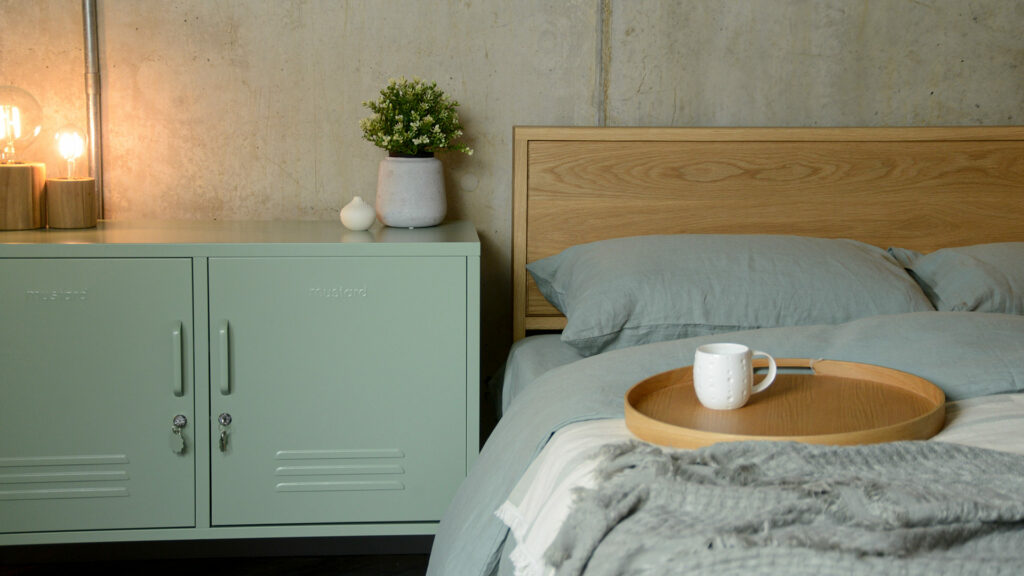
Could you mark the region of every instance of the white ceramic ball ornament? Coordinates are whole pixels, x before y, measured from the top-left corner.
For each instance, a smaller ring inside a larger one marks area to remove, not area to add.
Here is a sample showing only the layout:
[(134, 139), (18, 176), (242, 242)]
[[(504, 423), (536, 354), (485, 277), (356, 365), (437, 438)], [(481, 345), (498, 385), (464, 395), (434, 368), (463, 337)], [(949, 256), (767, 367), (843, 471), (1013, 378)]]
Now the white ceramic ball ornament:
[(359, 196), (355, 196), (340, 212), (340, 218), (343, 225), (350, 230), (355, 231), (363, 231), (369, 229), (373, 224), (376, 218), (375, 210), (373, 206), (367, 203)]

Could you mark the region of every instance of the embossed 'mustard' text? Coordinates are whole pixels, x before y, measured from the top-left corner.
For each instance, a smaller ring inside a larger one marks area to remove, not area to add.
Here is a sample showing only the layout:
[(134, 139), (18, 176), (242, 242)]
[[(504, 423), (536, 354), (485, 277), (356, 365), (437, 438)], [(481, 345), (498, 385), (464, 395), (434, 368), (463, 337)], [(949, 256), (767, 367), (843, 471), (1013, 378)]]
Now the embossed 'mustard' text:
[(89, 293), (87, 289), (42, 289), (40, 290), (25, 290), (25, 297), (31, 301), (40, 302), (83, 302), (88, 300)]
[(310, 295), (317, 298), (330, 299), (342, 299), (366, 297), (368, 293), (366, 286), (356, 287), (332, 286), (334, 287), (314, 287), (309, 290)]

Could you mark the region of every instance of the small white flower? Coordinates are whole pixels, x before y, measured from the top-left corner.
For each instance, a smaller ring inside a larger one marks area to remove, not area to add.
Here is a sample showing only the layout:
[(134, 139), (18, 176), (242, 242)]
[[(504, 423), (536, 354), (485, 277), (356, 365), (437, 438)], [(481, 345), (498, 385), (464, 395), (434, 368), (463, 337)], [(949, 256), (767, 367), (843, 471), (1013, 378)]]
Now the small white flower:
[(401, 78), (389, 78), (386, 88), (382, 89), (378, 100), (362, 102), (375, 114), (358, 122), (365, 139), (389, 151), (418, 152), (428, 149), (434, 151), (451, 150), (472, 153), (469, 147), (457, 144), (454, 140), (463, 135), (456, 110), (458, 102), (447, 97), (435, 82), (426, 82), (415, 76), (411, 81)]

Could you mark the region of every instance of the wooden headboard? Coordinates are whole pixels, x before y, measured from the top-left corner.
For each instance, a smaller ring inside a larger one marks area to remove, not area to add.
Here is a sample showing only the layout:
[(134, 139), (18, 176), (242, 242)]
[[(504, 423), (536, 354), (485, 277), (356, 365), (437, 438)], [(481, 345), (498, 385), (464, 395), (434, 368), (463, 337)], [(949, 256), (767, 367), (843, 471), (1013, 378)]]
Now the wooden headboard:
[(927, 252), (944, 247), (1002, 241), (1024, 241), (1024, 127), (830, 128), (646, 128), (516, 127), (514, 133), (513, 257), (514, 339), (519, 339), (529, 330), (563, 329), (566, 319), (542, 297), (525, 268), (527, 263), (559, 252), (572, 245), (622, 236), (681, 233), (763, 233), (852, 238), (882, 247), (899, 246)]

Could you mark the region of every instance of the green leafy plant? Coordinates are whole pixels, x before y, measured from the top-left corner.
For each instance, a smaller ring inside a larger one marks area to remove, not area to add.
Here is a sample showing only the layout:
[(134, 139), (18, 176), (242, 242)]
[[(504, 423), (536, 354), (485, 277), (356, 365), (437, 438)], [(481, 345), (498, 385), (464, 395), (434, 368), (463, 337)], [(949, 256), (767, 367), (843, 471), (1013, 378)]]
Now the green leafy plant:
[(463, 135), (462, 127), (456, 110), (458, 102), (447, 97), (434, 81), (429, 83), (414, 77), (411, 81), (404, 78), (391, 79), (381, 91), (379, 100), (363, 102), (364, 106), (372, 111), (373, 115), (360, 121), (364, 139), (394, 155), (420, 156), (443, 151), (457, 151), (472, 155), (472, 149), (455, 141)]

